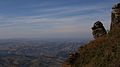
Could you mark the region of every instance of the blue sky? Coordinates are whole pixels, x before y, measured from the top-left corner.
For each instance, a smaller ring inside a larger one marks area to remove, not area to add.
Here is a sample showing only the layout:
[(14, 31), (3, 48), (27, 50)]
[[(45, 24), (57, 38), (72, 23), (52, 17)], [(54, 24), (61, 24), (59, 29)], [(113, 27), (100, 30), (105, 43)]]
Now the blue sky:
[(88, 38), (92, 37), (90, 29), (94, 22), (95, 22), (99, 20), (103, 22), (107, 29), (109, 29), (110, 20), (110, 16), (111, 8), (117, 1), (118, 0), (0, 0), (0, 39), (5, 38)]

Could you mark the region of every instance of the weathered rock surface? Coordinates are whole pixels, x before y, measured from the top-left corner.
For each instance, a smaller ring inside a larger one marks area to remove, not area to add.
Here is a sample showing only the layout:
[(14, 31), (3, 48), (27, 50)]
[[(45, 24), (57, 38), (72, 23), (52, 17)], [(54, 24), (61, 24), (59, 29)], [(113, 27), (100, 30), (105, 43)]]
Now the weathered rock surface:
[[(120, 67), (120, 49), (119, 51), (120, 47), (120, 3), (119, 3), (112, 8), (113, 9), (112, 16), (111, 20), (112, 20), (110, 32), (109, 30), (108, 35), (103, 25), (100, 21), (97, 21), (92, 28), (93, 32), (94, 39), (95, 38), (96, 38), (98, 39), (93, 40), (95, 41), (90, 41), (89, 43), (82, 46), (78, 49), (78, 53), (79, 53), (75, 61), (74, 59), (73, 61), (76, 62), (70, 65), (69, 63), (68, 65), (69, 61), (65, 61), (62, 65), (62, 67)], [(100, 36), (106, 35), (105, 34), (107, 35), (103, 37)], [(70, 58), (74, 58), (74, 55), (73, 57), (71, 56)], [(102, 37), (101, 38), (99, 38), (97, 37)], [(69, 59), (69, 57), (67, 58)]]
[(117, 27), (120, 27), (120, 3), (117, 4), (112, 7), (111, 20), (111, 29), (110, 27), (111, 30)]
[(93, 33), (92, 31), (93, 36), (95, 39), (104, 35), (107, 34), (107, 33), (103, 25), (100, 21), (96, 21), (98, 22), (95, 22), (92, 28)]

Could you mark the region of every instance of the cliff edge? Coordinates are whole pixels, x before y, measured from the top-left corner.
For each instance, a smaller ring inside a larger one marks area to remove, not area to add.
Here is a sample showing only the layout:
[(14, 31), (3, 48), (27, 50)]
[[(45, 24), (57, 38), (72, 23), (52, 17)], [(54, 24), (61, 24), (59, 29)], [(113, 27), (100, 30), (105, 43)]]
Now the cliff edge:
[[(111, 21), (110, 31), (107, 34), (105, 31), (105, 34), (101, 36), (96, 37), (95, 35), (95, 40), (91, 41), (87, 44), (83, 46), (80, 47), (76, 53), (77, 53), (77, 55), (75, 54), (70, 55), (68, 59), (63, 63), (61, 67), (120, 67), (120, 3), (117, 4), (112, 8)], [(98, 34), (100, 33), (98, 32), (97, 32)]]

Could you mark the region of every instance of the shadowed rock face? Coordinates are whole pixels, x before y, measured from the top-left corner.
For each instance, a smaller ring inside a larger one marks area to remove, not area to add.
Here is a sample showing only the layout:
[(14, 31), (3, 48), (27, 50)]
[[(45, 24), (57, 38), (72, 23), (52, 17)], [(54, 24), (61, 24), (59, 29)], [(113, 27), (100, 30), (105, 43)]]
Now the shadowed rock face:
[(96, 21), (98, 22), (95, 22), (92, 28), (92, 32), (93, 36), (95, 39), (104, 35), (107, 34), (107, 33), (103, 25), (100, 21)]
[(112, 7), (111, 20), (111, 29), (109, 30), (112, 30), (117, 27), (120, 27), (120, 3), (118, 3)]

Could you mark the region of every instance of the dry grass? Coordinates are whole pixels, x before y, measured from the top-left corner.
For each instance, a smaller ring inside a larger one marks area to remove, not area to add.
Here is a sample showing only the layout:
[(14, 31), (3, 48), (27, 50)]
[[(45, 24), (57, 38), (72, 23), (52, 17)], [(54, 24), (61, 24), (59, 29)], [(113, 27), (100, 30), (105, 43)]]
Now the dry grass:
[(120, 67), (120, 28), (115, 28), (115, 29), (111, 31), (106, 35), (102, 37), (95, 39), (97, 40), (92, 41), (89, 43), (83, 46), (81, 46), (78, 50), (79, 54), (79, 58), (78, 56), (76, 62), (74, 65), (76, 67)]

